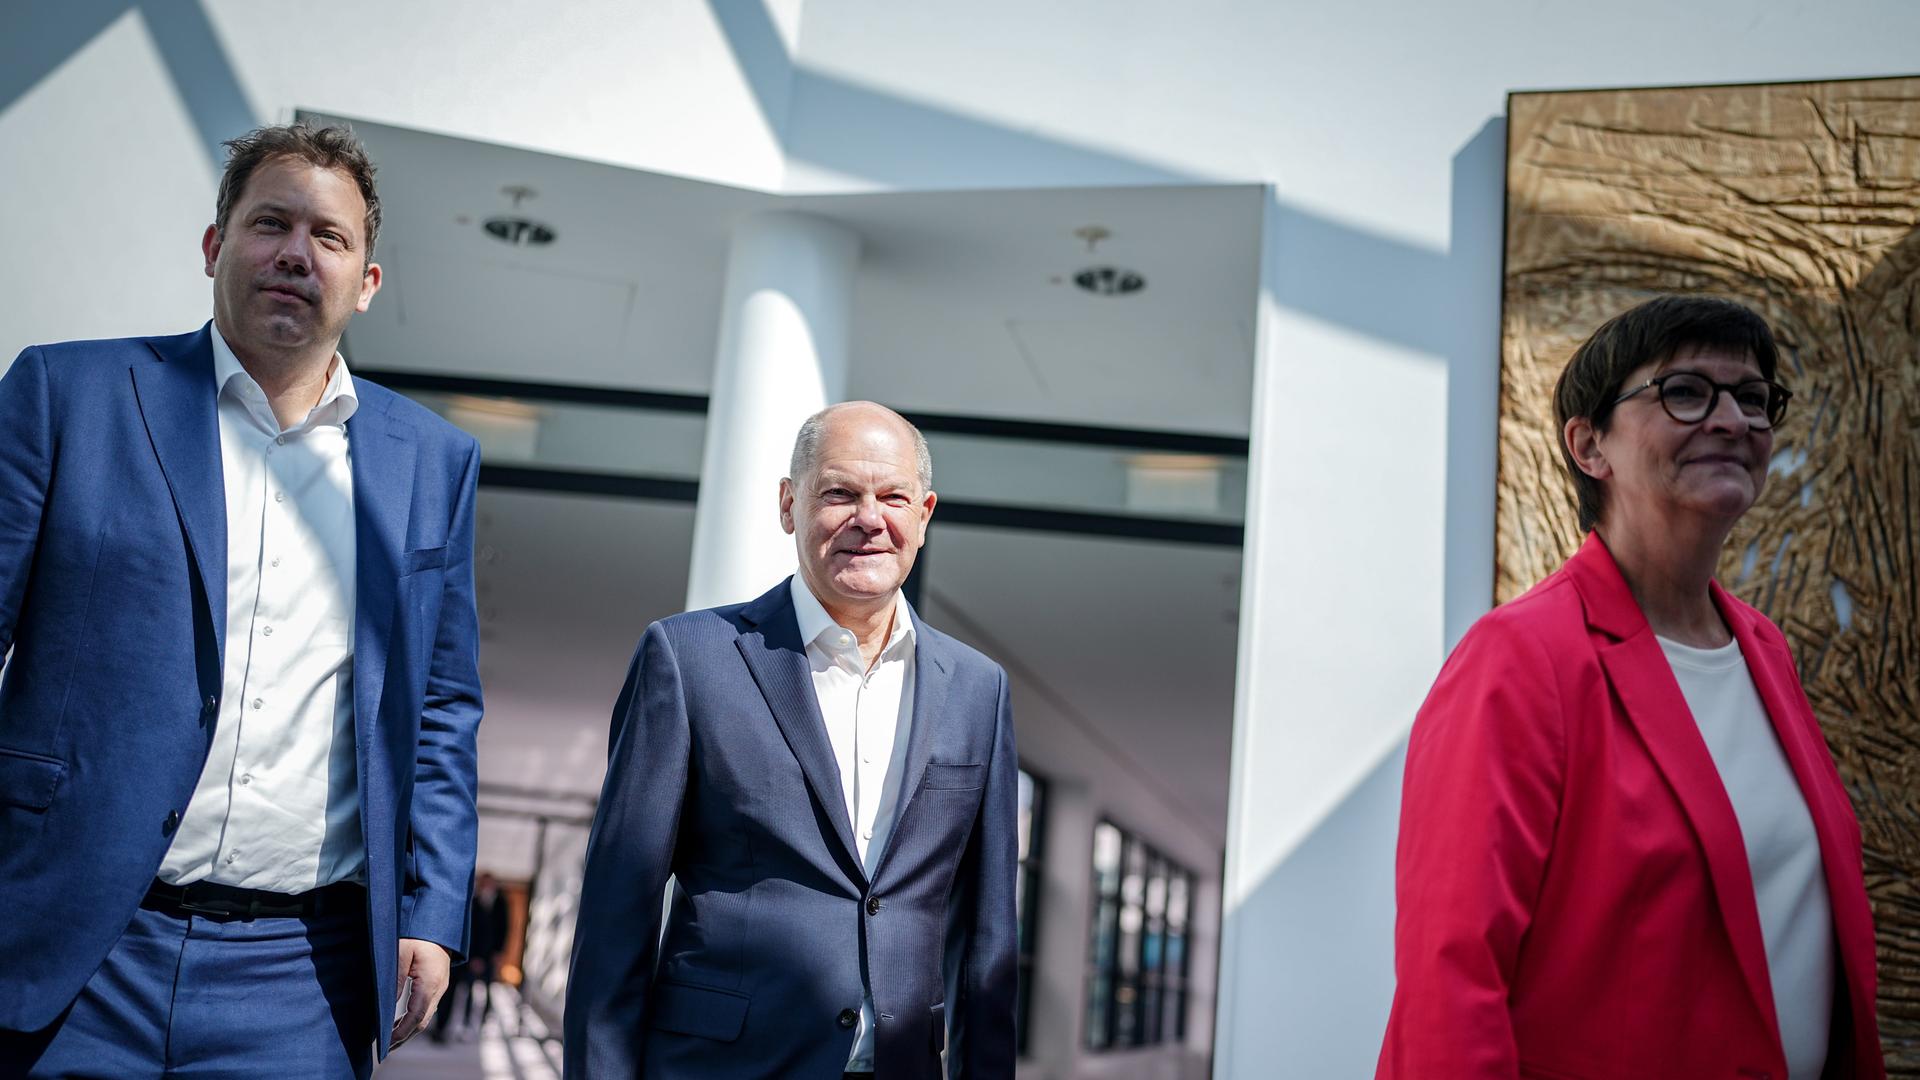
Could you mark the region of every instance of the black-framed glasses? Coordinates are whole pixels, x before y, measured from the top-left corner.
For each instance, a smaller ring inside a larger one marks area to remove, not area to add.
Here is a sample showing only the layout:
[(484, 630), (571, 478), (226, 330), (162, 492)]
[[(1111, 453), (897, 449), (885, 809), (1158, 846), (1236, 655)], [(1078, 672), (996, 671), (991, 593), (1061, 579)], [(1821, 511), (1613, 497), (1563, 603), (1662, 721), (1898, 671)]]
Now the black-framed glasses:
[(1783, 418), (1792, 395), (1790, 390), (1768, 379), (1753, 379), (1730, 384), (1716, 382), (1696, 372), (1680, 371), (1652, 378), (1615, 398), (1612, 404), (1616, 405), (1650, 388), (1656, 389), (1661, 404), (1670, 417), (1682, 423), (1699, 423), (1712, 413), (1722, 392), (1728, 395), (1751, 427), (1764, 430), (1776, 426)]

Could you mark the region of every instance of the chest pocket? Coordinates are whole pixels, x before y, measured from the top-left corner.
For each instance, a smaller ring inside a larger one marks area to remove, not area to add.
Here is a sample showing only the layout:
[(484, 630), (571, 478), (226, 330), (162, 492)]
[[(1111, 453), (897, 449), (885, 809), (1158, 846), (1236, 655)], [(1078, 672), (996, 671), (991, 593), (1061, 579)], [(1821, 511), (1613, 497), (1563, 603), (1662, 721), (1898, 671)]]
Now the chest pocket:
[(927, 763), (921, 787), (931, 790), (941, 789), (956, 790), (978, 789), (982, 786), (985, 770), (982, 764), (953, 764)]

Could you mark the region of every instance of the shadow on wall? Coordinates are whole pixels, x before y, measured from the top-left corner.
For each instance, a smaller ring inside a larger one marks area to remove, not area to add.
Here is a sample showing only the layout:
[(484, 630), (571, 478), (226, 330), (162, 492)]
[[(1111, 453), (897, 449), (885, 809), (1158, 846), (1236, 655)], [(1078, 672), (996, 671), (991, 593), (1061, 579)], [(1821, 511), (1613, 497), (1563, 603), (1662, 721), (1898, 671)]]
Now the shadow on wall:
[(7, 32), (0, 36), (0, 114), (6, 110), (114, 23), (130, 12), (139, 14), (198, 133), (216, 174), (223, 168), (226, 154), (221, 142), (251, 130), (258, 123), (231, 62), (200, 0), (63, 0), (59, 3), (30, 3), (10, 5)]
[(1392, 999), (1394, 853), (1406, 748), (1404, 739), (1334, 807), (1300, 846), (1250, 893), (1228, 920), (1237, 923), (1236, 950), (1264, 966), (1300, 973), (1296, 978), (1265, 980), (1266, 998), (1250, 1006), (1263, 1018), (1256, 1028), (1241, 1022), (1233, 1053), (1235, 1072), (1220, 1075), (1302, 1078), (1372, 1076)]
[[(1442, 654), (1491, 606), (1499, 364), (1499, 303), (1504, 211), (1505, 120), (1493, 117), (1460, 148), (1452, 162), (1452, 242), (1442, 255), (1333, 223), (1276, 201), (1270, 245), (1283, 254), (1267, 284), (1275, 306), (1395, 344), (1445, 364), (1446, 407)], [(1325, 793), (1325, 806), (1299, 844), (1226, 915), (1223, 939), (1235, 955), (1223, 956), (1222, 1015), (1232, 1027), (1234, 1046), (1222, 1046), (1224, 1076), (1273, 1075), (1307, 1077), (1372, 1075), (1391, 1004), (1393, 988), (1394, 861), (1405, 746), (1404, 732), (1350, 787)], [(1260, 1000), (1230, 1001), (1236, 988)], [(1409, 702), (1405, 722), (1410, 727), (1416, 702)]]

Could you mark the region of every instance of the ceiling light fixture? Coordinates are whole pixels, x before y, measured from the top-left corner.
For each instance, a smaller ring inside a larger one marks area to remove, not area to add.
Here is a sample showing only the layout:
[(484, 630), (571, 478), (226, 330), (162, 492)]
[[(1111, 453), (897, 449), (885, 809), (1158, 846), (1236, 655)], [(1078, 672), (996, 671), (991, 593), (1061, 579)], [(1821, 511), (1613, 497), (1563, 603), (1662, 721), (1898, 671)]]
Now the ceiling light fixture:
[(1134, 294), (1144, 289), (1146, 282), (1142, 275), (1132, 270), (1111, 266), (1096, 266), (1083, 269), (1076, 273), (1073, 279), (1076, 285), (1087, 292), (1103, 296), (1118, 296)]
[[(483, 230), (495, 239), (516, 247), (537, 247), (552, 244), (558, 235), (552, 227), (542, 222), (515, 213), (490, 217), (482, 223)], [(513, 210), (518, 211), (521, 203), (537, 195), (536, 190), (524, 185), (507, 185), (500, 190), (512, 200)]]

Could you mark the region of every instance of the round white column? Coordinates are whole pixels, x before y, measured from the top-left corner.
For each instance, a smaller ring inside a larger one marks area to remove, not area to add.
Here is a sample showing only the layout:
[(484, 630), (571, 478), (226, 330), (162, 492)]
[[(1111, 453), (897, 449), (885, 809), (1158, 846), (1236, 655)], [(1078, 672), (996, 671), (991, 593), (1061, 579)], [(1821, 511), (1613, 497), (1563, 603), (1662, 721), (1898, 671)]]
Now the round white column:
[(845, 397), (851, 297), (860, 243), (856, 233), (828, 219), (793, 212), (766, 212), (743, 218), (735, 227), (730, 251), (696, 513), (686, 607), (697, 609), (753, 599), (796, 568), (795, 544), (779, 526), (778, 487), (787, 470), (794, 437), (807, 416)]

